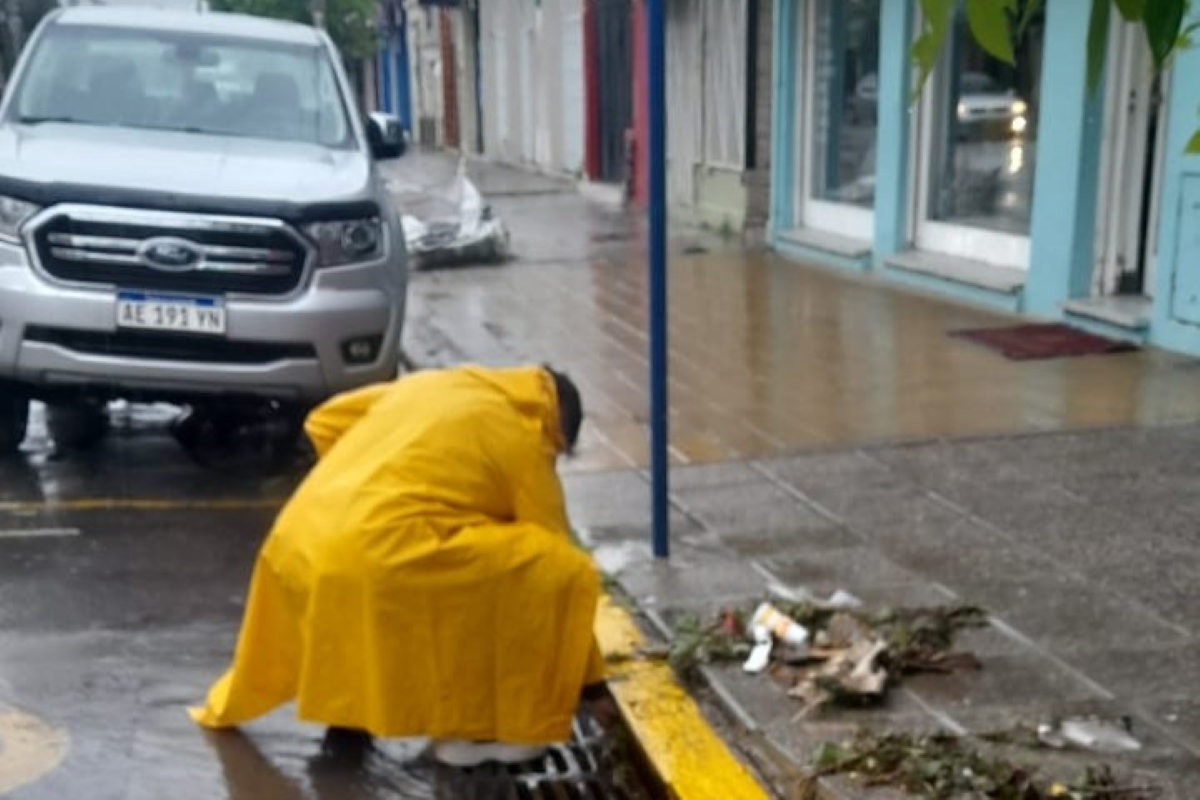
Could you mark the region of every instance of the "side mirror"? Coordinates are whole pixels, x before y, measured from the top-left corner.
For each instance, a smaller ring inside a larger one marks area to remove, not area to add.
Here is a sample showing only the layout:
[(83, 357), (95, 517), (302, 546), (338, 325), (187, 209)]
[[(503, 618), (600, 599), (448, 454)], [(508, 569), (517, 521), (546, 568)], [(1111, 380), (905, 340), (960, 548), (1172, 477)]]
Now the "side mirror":
[(368, 115), (366, 121), (366, 129), (368, 140), (372, 154), (377, 160), (387, 160), (401, 157), (405, 151), (405, 136), (398, 119), (392, 116), (375, 112)]

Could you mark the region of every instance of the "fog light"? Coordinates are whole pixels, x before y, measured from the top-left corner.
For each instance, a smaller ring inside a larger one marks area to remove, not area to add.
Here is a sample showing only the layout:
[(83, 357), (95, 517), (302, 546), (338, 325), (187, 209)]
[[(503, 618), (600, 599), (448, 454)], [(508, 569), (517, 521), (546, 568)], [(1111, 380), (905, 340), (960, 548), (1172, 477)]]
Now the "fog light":
[(361, 365), (374, 362), (378, 356), (382, 339), (380, 335), (365, 337), (361, 337), (345, 341), (342, 346), (344, 360), (350, 365)]

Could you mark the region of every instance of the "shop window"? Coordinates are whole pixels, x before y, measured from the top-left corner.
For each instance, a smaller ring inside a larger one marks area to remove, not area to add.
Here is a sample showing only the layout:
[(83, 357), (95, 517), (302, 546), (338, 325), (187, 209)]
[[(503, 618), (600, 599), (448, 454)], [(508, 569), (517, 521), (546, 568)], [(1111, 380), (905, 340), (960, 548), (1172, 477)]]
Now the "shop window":
[(877, 122), (880, 0), (816, 0), (812, 20), (810, 172), (812, 198), (821, 201), (850, 204), (872, 209), (874, 203), (875, 146)]
[(1010, 65), (990, 57), (972, 38), (965, 14), (960, 10), (947, 44), (949, 50), (935, 79), (932, 124), (934, 139), (931, 154), (927, 215), (931, 220), (1021, 236), (1029, 234), (1032, 210), (1044, 28), (1041, 11), (1014, 44), (1015, 64)]

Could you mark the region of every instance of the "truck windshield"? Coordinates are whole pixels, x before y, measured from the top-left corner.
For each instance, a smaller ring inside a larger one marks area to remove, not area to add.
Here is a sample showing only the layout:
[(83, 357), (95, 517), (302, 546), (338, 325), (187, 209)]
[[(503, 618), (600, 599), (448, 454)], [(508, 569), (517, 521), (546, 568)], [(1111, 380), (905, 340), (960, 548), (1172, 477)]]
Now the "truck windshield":
[(309, 143), (338, 148), (352, 147), (354, 142), (342, 96), (326, 51), (317, 45), (287, 44), (196, 33), (62, 25), (49, 28), (38, 43), (9, 106), (9, 119), (25, 124), (60, 123), (166, 130)]

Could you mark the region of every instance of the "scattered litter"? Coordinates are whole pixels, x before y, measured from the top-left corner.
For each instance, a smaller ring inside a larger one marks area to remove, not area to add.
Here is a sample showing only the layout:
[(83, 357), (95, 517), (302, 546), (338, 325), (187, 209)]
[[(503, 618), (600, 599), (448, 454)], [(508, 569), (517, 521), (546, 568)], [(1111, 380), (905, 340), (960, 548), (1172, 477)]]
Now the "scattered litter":
[(801, 648), (807, 645), (809, 638), (808, 630), (772, 605), (764, 602), (758, 606), (751, 619), (751, 624), (754, 629), (764, 628), (773, 636), (796, 648)]
[(620, 542), (607, 542), (591, 545), (592, 556), (603, 575), (620, 576), (630, 565), (646, 563), (650, 556), (650, 550), (648, 545), (642, 542), (624, 541)]
[(818, 600), (818, 604), (827, 608), (860, 608), (864, 603), (851, 593), (839, 589), (832, 594), (828, 599), (822, 602)]
[(801, 700), (803, 704), (800, 717), (828, 703), (848, 705), (873, 703), (882, 700), (889, 681), (889, 673), (878, 665), (879, 659), (887, 650), (887, 644), (879, 639), (860, 639), (843, 649), (830, 650), (828, 658), (811, 668), (797, 671), (792, 687), (787, 692), (788, 696)]
[(775, 597), (792, 602), (804, 602), (823, 609), (842, 609), (859, 608), (863, 606), (863, 601), (851, 593), (842, 589), (835, 590), (828, 598), (822, 599), (804, 587), (796, 588), (787, 587), (777, 583), (771, 583), (768, 587), (768, 591)]
[(769, 666), (773, 643), (773, 639), (769, 630), (761, 625), (754, 628), (755, 645), (743, 666), (743, 670), (748, 673), (755, 674), (762, 672)]
[(767, 673), (802, 705), (801, 715), (828, 704), (854, 706), (881, 703), (889, 687), (907, 674), (977, 669), (982, 665), (973, 654), (953, 650), (955, 636), (963, 629), (987, 625), (987, 614), (972, 606), (919, 609), (883, 610), (871, 613), (860, 609), (830, 609), (806, 603), (778, 603), (762, 602), (750, 613), (738, 608), (723, 608), (717, 619), (706, 625), (696, 615), (684, 615), (676, 620), (669, 654), (670, 662), (686, 678), (692, 678), (699, 665), (737, 661), (748, 674)]
[(1001, 800), (1152, 800), (1160, 796), (1161, 788), (1122, 784), (1108, 765), (1091, 766), (1074, 782), (1041, 778), (1034, 771), (987, 751), (986, 746), (969, 738), (943, 734), (920, 736), (908, 734), (875, 734), (864, 732), (846, 744), (824, 744), (816, 754), (814, 771), (799, 795), (802, 800), (816, 800), (819, 796), (817, 783), (822, 776), (849, 775), (869, 788), (891, 787), (928, 800), (953, 800), (966, 797)]
[(1039, 725), (1037, 731), (1038, 741), (1045, 746), (1057, 749), (1072, 747), (1088, 750), (1112, 753), (1140, 751), (1142, 744), (1132, 734), (1132, 721), (1128, 718), (1123, 718), (1119, 721), (1110, 721), (1094, 717), (1065, 719), (1055, 723)]
[(508, 258), (510, 235), (504, 223), (496, 217), (474, 184), (466, 175), (466, 162), (464, 158), (449, 183), (419, 186), (393, 182), (390, 187), (398, 197), (400, 205), (406, 212), (402, 218), (407, 248), (419, 268), (473, 264), (500, 263)]

